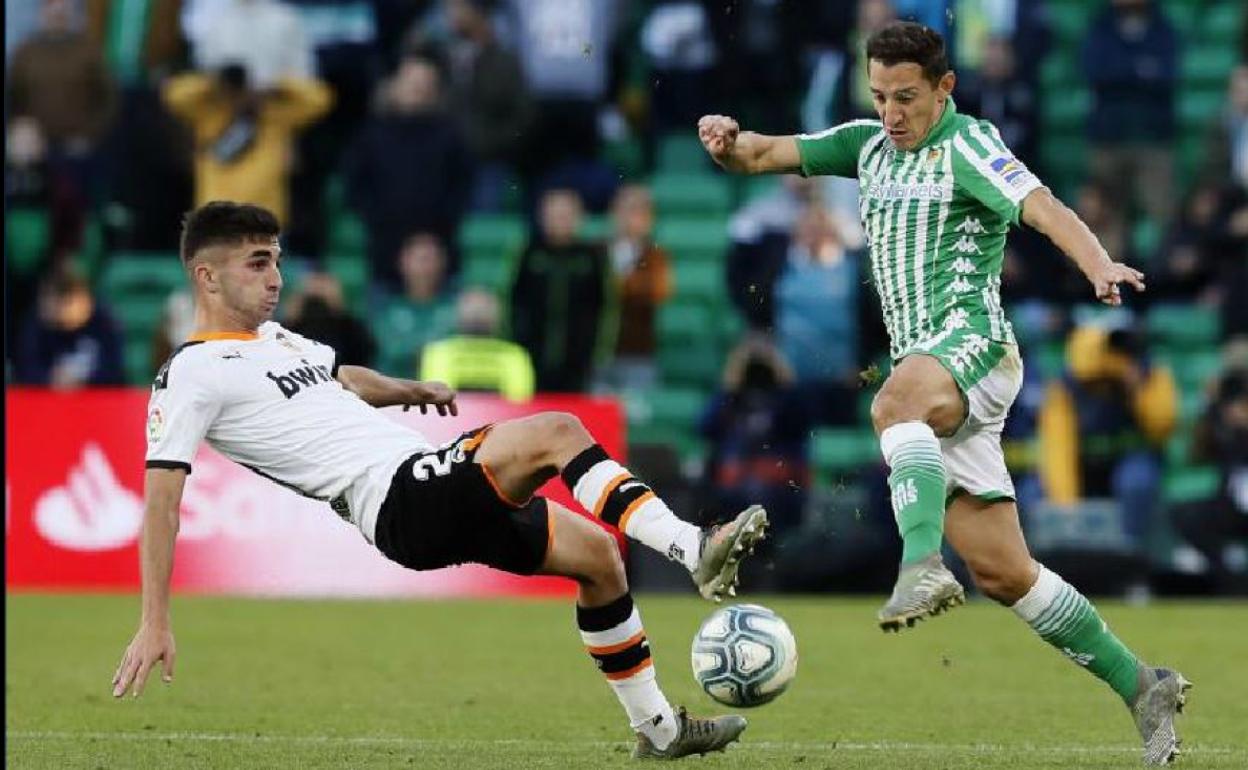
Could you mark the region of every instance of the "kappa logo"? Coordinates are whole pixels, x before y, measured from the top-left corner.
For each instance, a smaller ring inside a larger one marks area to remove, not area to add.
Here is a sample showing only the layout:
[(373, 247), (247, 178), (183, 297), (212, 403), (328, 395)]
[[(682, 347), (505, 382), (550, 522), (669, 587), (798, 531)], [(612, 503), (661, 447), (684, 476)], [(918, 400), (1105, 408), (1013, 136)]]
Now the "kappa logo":
[(1090, 653), (1078, 653), (1072, 650), (1068, 647), (1063, 647), (1062, 652), (1074, 662), (1082, 667), (1086, 667), (1095, 660), (1095, 655)]
[(275, 374), (271, 372), (266, 372), (266, 376), (276, 384), (286, 399), (292, 398), (305, 388), (334, 381), (329, 369), (323, 365), (312, 365), (305, 359), (301, 359), (304, 366), (293, 369), (284, 374)]
[(48, 541), (65, 549), (91, 552), (108, 550), (129, 546), (139, 534), (143, 516), (143, 502), (140, 496), (123, 486), (118, 480), (103, 450), (96, 443), (86, 443), (78, 464), (71, 468), (64, 485), (50, 489), (36, 501), (33, 520), (36, 530)]

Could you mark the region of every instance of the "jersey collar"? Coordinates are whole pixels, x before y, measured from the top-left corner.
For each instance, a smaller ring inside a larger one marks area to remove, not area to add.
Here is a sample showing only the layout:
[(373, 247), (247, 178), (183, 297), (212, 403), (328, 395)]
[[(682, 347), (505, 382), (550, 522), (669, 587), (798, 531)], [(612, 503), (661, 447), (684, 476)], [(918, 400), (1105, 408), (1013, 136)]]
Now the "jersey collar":
[(257, 332), (201, 332), (190, 335), (187, 340), (197, 342), (227, 340), (250, 341), (260, 338)]
[(947, 99), (941, 115), (922, 142), (909, 152), (913, 152), (923, 149), (936, 142), (943, 140), (949, 132), (954, 122), (954, 117), (956, 113), (956, 107), (953, 99), (950, 95)]

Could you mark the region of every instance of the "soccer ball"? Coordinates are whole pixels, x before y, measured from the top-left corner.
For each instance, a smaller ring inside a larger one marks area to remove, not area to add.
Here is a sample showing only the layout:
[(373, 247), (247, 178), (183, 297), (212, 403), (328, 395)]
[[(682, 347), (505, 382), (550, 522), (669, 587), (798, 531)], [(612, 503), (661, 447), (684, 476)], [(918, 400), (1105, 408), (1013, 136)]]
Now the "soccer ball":
[(786, 623), (770, 609), (754, 604), (739, 604), (716, 610), (702, 625), (693, 639), (692, 650), (692, 666), (695, 679), (712, 698), (726, 705), (737, 707), (756, 707), (770, 702), (788, 687), (795, 675), (798, 658), (794, 636)]

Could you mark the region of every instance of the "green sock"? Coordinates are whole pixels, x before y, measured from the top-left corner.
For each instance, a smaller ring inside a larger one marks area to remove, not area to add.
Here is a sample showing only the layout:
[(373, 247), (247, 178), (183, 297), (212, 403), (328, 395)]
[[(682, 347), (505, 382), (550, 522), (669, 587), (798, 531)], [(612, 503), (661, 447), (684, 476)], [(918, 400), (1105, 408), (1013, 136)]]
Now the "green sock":
[(1072, 660), (1106, 683), (1129, 705), (1134, 699), (1138, 688), (1139, 660), (1111, 631), (1090, 602), (1062, 578), (1041, 565), (1037, 581), (1026, 595), (1011, 608), (1034, 629), (1039, 636)]
[(891, 491), (894, 513), (903, 542), (902, 563), (910, 563), (939, 552), (943, 536), (943, 524), (946, 494), (946, 473), (939, 442), (931, 428), (921, 422), (908, 422), (891, 426), (880, 435), (882, 451), (891, 471), (888, 481)]

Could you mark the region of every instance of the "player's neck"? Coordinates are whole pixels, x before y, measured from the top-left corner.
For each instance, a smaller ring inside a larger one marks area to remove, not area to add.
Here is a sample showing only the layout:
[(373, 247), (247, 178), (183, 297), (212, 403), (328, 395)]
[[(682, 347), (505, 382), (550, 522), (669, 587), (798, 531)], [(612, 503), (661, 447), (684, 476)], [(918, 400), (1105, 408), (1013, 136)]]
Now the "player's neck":
[(254, 336), (259, 326), (227, 310), (207, 307), (205, 302), (196, 306), (195, 322), (192, 338), (211, 338), (216, 335), (241, 335)]

